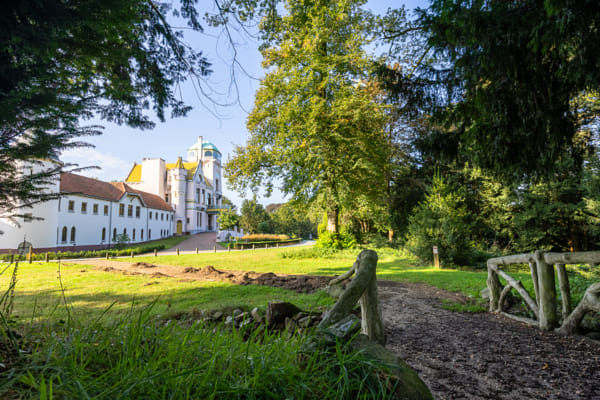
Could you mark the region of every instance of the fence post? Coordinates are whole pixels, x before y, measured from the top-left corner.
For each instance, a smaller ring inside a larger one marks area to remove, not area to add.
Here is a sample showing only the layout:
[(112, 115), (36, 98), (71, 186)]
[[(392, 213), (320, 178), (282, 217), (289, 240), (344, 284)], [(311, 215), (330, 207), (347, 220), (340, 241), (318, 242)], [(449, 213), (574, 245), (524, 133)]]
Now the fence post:
[(548, 264), (545, 262), (543, 252), (538, 250), (535, 254), (539, 282), (538, 283), (540, 293), (539, 306), (539, 327), (544, 330), (551, 330), (558, 325), (558, 319), (556, 313), (556, 295), (554, 270), (553, 266)]
[(109, 253), (107, 250), (105, 257), (106, 256), (107, 261), (109, 258)]
[(29, 264), (33, 263), (32, 262), (33, 257), (33, 253), (32, 246), (30, 246), (29, 249), (29, 255), (28, 253), (29, 260)]
[(255, 250), (255, 245), (253, 242), (252, 246), (252, 250)]
[(196, 248), (196, 254), (199, 254), (199, 248)]
[(214, 245), (214, 250), (215, 254), (217, 250), (216, 248), (216, 245)]
[(180, 251), (178, 247), (176, 251), (176, 252), (178, 256), (180, 255)]
[(154, 255), (156, 258), (157, 254), (157, 249), (154, 249)]
[(45, 262), (48, 263), (49, 261), (49, 252), (46, 252), (45, 258)]
[(499, 309), (499, 301), (501, 289), (501, 284), (498, 275), (488, 260), (487, 266), (488, 272), (487, 286), (489, 290), (489, 311), (494, 312)]
[(131, 253), (131, 258), (134, 258), (134, 251), (132, 248)]

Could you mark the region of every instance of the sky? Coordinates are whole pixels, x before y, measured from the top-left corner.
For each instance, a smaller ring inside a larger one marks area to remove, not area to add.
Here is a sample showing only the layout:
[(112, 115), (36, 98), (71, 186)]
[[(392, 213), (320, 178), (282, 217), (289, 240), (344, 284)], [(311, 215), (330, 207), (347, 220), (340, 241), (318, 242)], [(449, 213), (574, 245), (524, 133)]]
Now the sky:
[[(249, 135), (246, 129), (246, 118), (252, 108), (254, 96), (264, 72), (261, 67), (261, 57), (258, 51), (258, 43), (247, 37), (237, 37), (235, 49), (238, 59), (244, 70), (236, 68), (235, 75), (239, 96), (227, 95), (231, 90), (231, 68), (232, 50), (226, 41), (208, 29), (203, 33), (186, 31), (185, 40), (195, 48), (201, 50), (212, 66), (214, 72), (202, 84), (201, 88), (189, 81), (181, 86), (180, 95), (184, 102), (194, 108), (185, 118), (168, 119), (163, 123), (156, 121), (155, 129), (142, 131), (97, 120), (82, 121), (82, 125), (91, 124), (99, 124), (104, 126), (103, 135), (83, 139), (94, 147), (67, 151), (61, 155), (61, 161), (77, 164), (81, 167), (96, 166), (101, 169), (91, 169), (79, 173), (106, 181), (121, 181), (125, 179), (134, 163), (141, 163), (143, 158), (161, 158), (168, 162), (175, 162), (180, 155), (185, 159), (187, 148), (197, 142), (199, 135), (211, 142), (221, 151), (224, 161), (233, 155), (234, 145), (244, 145)], [(403, 1), (383, 0), (369, 0), (366, 7), (382, 15), (387, 9), (397, 7), (402, 4), (411, 10), (417, 7), (426, 8), (428, 0), (407, 0)], [(252, 193), (240, 194), (232, 191), (224, 184), (222, 193), (240, 208), (243, 198), (252, 198)], [(265, 206), (271, 203), (282, 203), (288, 200), (276, 189), (268, 199), (258, 192), (258, 201)], [(222, 101), (227, 97), (232, 105), (217, 108), (204, 94), (199, 93), (200, 88), (213, 99)]]

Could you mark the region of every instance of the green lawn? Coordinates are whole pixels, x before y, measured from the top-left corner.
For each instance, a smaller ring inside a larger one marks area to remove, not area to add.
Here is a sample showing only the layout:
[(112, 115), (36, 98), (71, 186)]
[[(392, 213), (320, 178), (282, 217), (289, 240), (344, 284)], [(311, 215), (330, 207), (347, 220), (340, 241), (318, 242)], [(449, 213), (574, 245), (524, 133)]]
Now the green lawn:
[[(333, 303), (324, 293), (305, 295), (286, 290), (256, 285), (241, 286), (219, 282), (207, 282), (183, 281), (179, 279), (141, 275), (134, 276), (97, 270), (89, 266), (81, 265), (61, 264), (60, 269), (61, 282), (58, 278), (58, 264), (20, 263), (18, 268), (13, 315), (17, 315), (21, 321), (35, 320), (39, 321), (65, 319), (67, 314), (63, 302), (68, 304), (72, 316), (79, 320), (99, 317), (111, 306), (104, 319), (112, 319), (130, 311), (131, 307), (144, 306), (156, 300), (153, 312), (159, 314), (199, 310), (228, 309), (238, 307), (249, 309), (256, 307), (264, 309), (269, 301), (275, 299), (289, 301), (304, 309), (314, 309)], [(0, 278), (0, 287), (4, 290), (8, 287), (11, 270), (7, 270)]]

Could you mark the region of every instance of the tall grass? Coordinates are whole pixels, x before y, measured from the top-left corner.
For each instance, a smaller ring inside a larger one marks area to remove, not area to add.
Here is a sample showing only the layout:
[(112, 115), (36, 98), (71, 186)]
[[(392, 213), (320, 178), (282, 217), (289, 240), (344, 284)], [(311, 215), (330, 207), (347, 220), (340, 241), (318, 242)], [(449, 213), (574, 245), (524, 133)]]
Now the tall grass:
[(131, 312), (119, 321), (107, 326), (97, 323), (82, 326), (74, 322), (72, 328), (59, 329), (46, 325), (31, 333), (22, 344), (22, 358), (17, 362), (0, 371), (0, 398), (43, 399), (258, 399), (306, 399), (393, 398), (394, 382), (387, 378), (386, 368), (339, 344), (329, 351), (305, 353), (303, 349), (307, 339), (297, 336), (291, 339), (275, 334), (264, 334), (215, 328), (198, 323), (176, 323), (153, 318), (152, 304), (137, 310), (132, 307)]

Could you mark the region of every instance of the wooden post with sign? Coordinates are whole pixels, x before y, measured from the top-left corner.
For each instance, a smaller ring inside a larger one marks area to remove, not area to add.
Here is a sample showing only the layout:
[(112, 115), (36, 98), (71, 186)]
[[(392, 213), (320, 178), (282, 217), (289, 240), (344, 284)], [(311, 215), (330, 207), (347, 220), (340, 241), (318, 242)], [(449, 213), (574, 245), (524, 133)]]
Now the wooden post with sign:
[(439, 257), (438, 250), (437, 246), (434, 246), (433, 249), (433, 254), (434, 266), (439, 269), (440, 267)]

